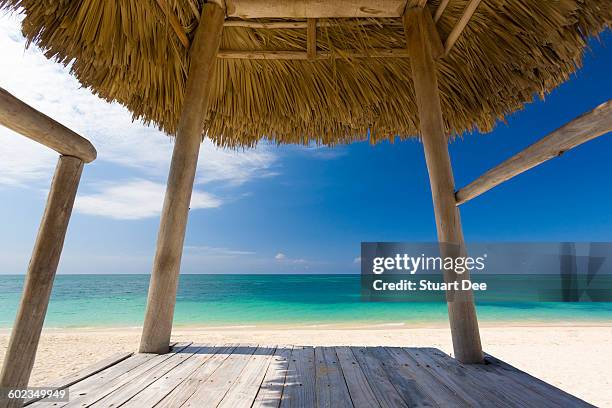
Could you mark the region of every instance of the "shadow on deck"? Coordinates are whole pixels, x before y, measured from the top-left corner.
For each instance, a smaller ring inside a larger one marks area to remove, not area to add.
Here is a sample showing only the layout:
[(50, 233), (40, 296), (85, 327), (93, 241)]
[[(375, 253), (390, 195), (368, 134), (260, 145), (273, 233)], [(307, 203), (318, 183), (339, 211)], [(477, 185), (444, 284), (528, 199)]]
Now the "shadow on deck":
[(70, 402), (29, 401), (29, 407), (190, 407), (394, 407), (578, 407), (591, 405), (525, 373), (491, 356), (487, 356), (487, 365), (463, 365), (437, 349), (429, 348), (381, 347), (327, 347), (176, 344), (170, 353), (163, 355), (141, 354), (125, 354), (102, 362), (53, 385), (69, 388)]

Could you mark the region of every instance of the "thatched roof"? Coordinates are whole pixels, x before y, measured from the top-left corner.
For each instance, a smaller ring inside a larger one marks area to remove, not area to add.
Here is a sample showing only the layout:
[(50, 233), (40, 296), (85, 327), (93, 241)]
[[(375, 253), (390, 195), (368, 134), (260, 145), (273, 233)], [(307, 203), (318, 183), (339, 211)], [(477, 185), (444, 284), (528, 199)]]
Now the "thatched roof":
[[(218, 59), (210, 113), (203, 119), (205, 132), (221, 146), (251, 146), (263, 137), (282, 143), (316, 143), (332, 144), (369, 139), (373, 142), (397, 136), (404, 138), (417, 135), (418, 120), (408, 58), (341, 58), (321, 60), (260, 60)], [(447, 128), (451, 136), (472, 130), (490, 131), (497, 120), (518, 109), (538, 95), (542, 96), (566, 80), (580, 66), (588, 37), (608, 27), (612, 17), (612, 2), (608, 0), (483, 0), (450, 53), (438, 63), (440, 90)], [(155, 124), (171, 135), (175, 132), (185, 88), (188, 53), (155, 1), (107, 0), (0, 0), (0, 8), (20, 10), (25, 14), (22, 27), (24, 35), (43, 49), (46, 56), (71, 65), (72, 72), (84, 86), (108, 101), (116, 101), (127, 107), (135, 117)], [(318, 50), (368, 50), (376, 48), (405, 48), (404, 30), (400, 19), (384, 18), (356, 24), (354, 19), (341, 19), (318, 29)], [(235, 50), (306, 50), (306, 30), (225, 27), (220, 48)], [(189, 37), (193, 36), (201, 0), (167, 0)], [(467, 0), (452, 0), (437, 24), (443, 40), (463, 13)], [(427, 6), (434, 12), (440, 0), (430, 0)]]

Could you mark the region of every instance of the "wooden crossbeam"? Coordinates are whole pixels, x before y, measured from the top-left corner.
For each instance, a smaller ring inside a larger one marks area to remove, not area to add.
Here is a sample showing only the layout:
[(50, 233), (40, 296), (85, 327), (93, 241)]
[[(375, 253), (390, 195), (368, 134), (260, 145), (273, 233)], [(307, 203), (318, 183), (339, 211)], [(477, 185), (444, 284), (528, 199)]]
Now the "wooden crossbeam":
[[(318, 0), (296, 0), (291, 2), (276, 0), (227, 0), (225, 5), (227, 17), (235, 17), (241, 20), (225, 20), (224, 27), (246, 27), (268, 29), (310, 29), (319, 27), (332, 26), (334, 22), (322, 22), (315, 20), (320, 18), (401, 17), (405, 8), (423, 8), (428, 0), (379, 0), (373, 3), (365, 0), (339, 0), (332, 2), (322, 2)], [(471, 0), (461, 17), (447, 38), (444, 44), (444, 56), (448, 54), (462, 33), (478, 6), (481, 0)], [(187, 49), (190, 45), (190, 41), (182, 25), (176, 16), (171, 10), (166, 0), (156, 0), (157, 4), (164, 13), (182, 45)], [(306, 21), (287, 21), (267, 22), (247, 21), (254, 18), (267, 18), (306, 19)], [(434, 21), (437, 22), (448, 4), (449, 0), (442, 0), (435, 12)], [(245, 57), (249, 59), (279, 59), (270, 54), (256, 58)], [(284, 59), (303, 59), (295, 55), (285, 54), (290, 56)], [(354, 22), (360, 25), (374, 24), (371, 22)], [(226, 58), (246, 58), (242, 56), (229, 56)], [(309, 59), (316, 59), (312, 54)]]
[(405, 49), (375, 49), (367, 52), (352, 50), (339, 50), (335, 52), (321, 51), (317, 51), (315, 58), (309, 58), (308, 52), (291, 50), (285, 51), (250, 51), (220, 50), (216, 58), (225, 59), (239, 59), (262, 60), (302, 60), (313, 59), (318, 60), (348, 58), (408, 58), (410, 53)]
[(339, 18), (366, 17), (401, 17), (406, 6), (406, 0), (335, 0), (331, 1), (311, 0), (226, 0), (227, 17), (237, 17), (245, 19), (254, 18)]
[(60, 154), (77, 157), (86, 163), (95, 160), (97, 153), (95, 148), (89, 141), (68, 128), (23, 102), (2, 88), (0, 88), (0, 124), (56, 151)]
[(487, 172), (471, 183), (459, 190), (455, 194), (457, 205), (462, 204), (504, 182), (546, 161), (556, 157), (573, 148), (612, 131), (612, 100), (609, 100), (589, 112), (582, 115), (563, 126), (529, 147)]
[[(262, 22), (246, 20), (226, 20), (223, 27), (243, 27), (259, 29), (307, 29), (308, 25), (307, 21), (298, 21), (266, 22)], [(319, 26), (322, 23), (318, 22)]]
[[(259, 29), (308, 29), (308, 23), (306, 20), (302, 21), (285, 21), (265, 22), (237, 19), (232, 20), (226, 20), (223, 27), (243, 27)], [(356, 26), (354, 27), (377, 25), (383, 24), (382, 23), (369, 20), (359, 21), (352, 20), (340, 23), (333, 21), (323, 21), (316, 19), (316, 28), (331, 27), (342, 25), (344, 27), (349, 27)]]
[(457, 23), (451, 31), (444, 44), (444, 56), (448, 55), (451, 50), (458, 39), (464, 30), (468, 23), (481, 1), (482, 0), (471, 0), (469, 4), (466, 7), (463, 14)]

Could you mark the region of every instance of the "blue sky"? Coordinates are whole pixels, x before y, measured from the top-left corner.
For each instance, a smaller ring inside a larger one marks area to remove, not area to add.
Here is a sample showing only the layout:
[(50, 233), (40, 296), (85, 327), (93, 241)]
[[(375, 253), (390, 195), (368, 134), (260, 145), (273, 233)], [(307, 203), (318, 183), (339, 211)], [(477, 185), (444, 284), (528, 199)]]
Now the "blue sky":
[[(261, 145), (255, 149), (237, 152), (217, 149), (207, 142), (202, 147), (181, 272), (185, 273), (357, 273), (360, 241), (434, 241), (436, 236), (428, 179), (421, 144), (415, 140), (392, 144), (384, 143), (374, 146), (362, 142), (333, 149), (309, 147)], [(103, 102), (80, 87), (62, 66), (46, 60), (35, 47), (25, 51), (16, 16), (0, 16), (0, 46), (4, 56), (0, 63), (0, 86), (93, 141), (98, 150), (98, 160), (85, 169), (58, 273), (150, 273), (172, 142), (158, 131), (133, 122), (125, 108)], [(612, 191), (610, 187), (612, 138), (608, 135), (588, 143), (509, 181), (460, 207), (467, 241), (612, 241)], [(612, 35), (608, 32), (592, 43), (582, 70), (550, 95), (515, 114), (489, 134), (468, 134), (451, 144), (450, 150), (458, 188), (573, 118), (610, 98), (612, 87), (610, 72)], [(26, 270), (57, 155), (1, 127), (0, 144), (0, 274), (21, 274)]]

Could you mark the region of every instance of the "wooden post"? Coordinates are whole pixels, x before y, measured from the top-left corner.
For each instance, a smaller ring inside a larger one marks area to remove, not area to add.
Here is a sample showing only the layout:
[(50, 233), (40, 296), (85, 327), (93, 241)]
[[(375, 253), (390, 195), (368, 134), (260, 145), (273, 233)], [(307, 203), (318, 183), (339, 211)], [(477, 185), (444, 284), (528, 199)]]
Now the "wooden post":
[[(441, 54), (442, 46), (429, 11), (425, 8), (406, 9), (404, 20), (417, 104), (419, 112), (420, 130), (430, 179), (438, 236), (441, 248), (442, 256), (465, 256), (465, 247), (458, 208), (455, 206), (454, 182), (441, 108), (434, 56)], [(456, 291), (447, 294), (449, 318), (455, 356), (459, 361), (467, 363), (479, 363), (484, 361), (472, 291)], [(469, 279), (467, 272), (460, 276), (453, 271), (447, 271), (444, 276), (447, 282)]]
[(211, 92), (214, 72), (214, 64), (219, 47), (224, 20), (224, 11), (218, 4), (207, 2), (203, 7), (199, 25), (190, 52), (191, 59), (182, 111), (178, 127), (161, 219), (156, 252), (150, 284), (144, 324), (140, 347), (140, 353), (168, 353), (178, 283), (178, 279), (189, 208), (200, 146), (202, 140), (203, 122)]
[[(27, 386), (34, 363), (37, 348), (54, 280), (83, 167), (83, 161), (75, 157), (67, 156), (60, 156), (55, 172), (48, 198), (25, 280), (24, 290), (0, 376), (0, 388), (22, 388)], [(0, 401), (1, 407), (20, 407), (23, 403), (19, 400)]]

